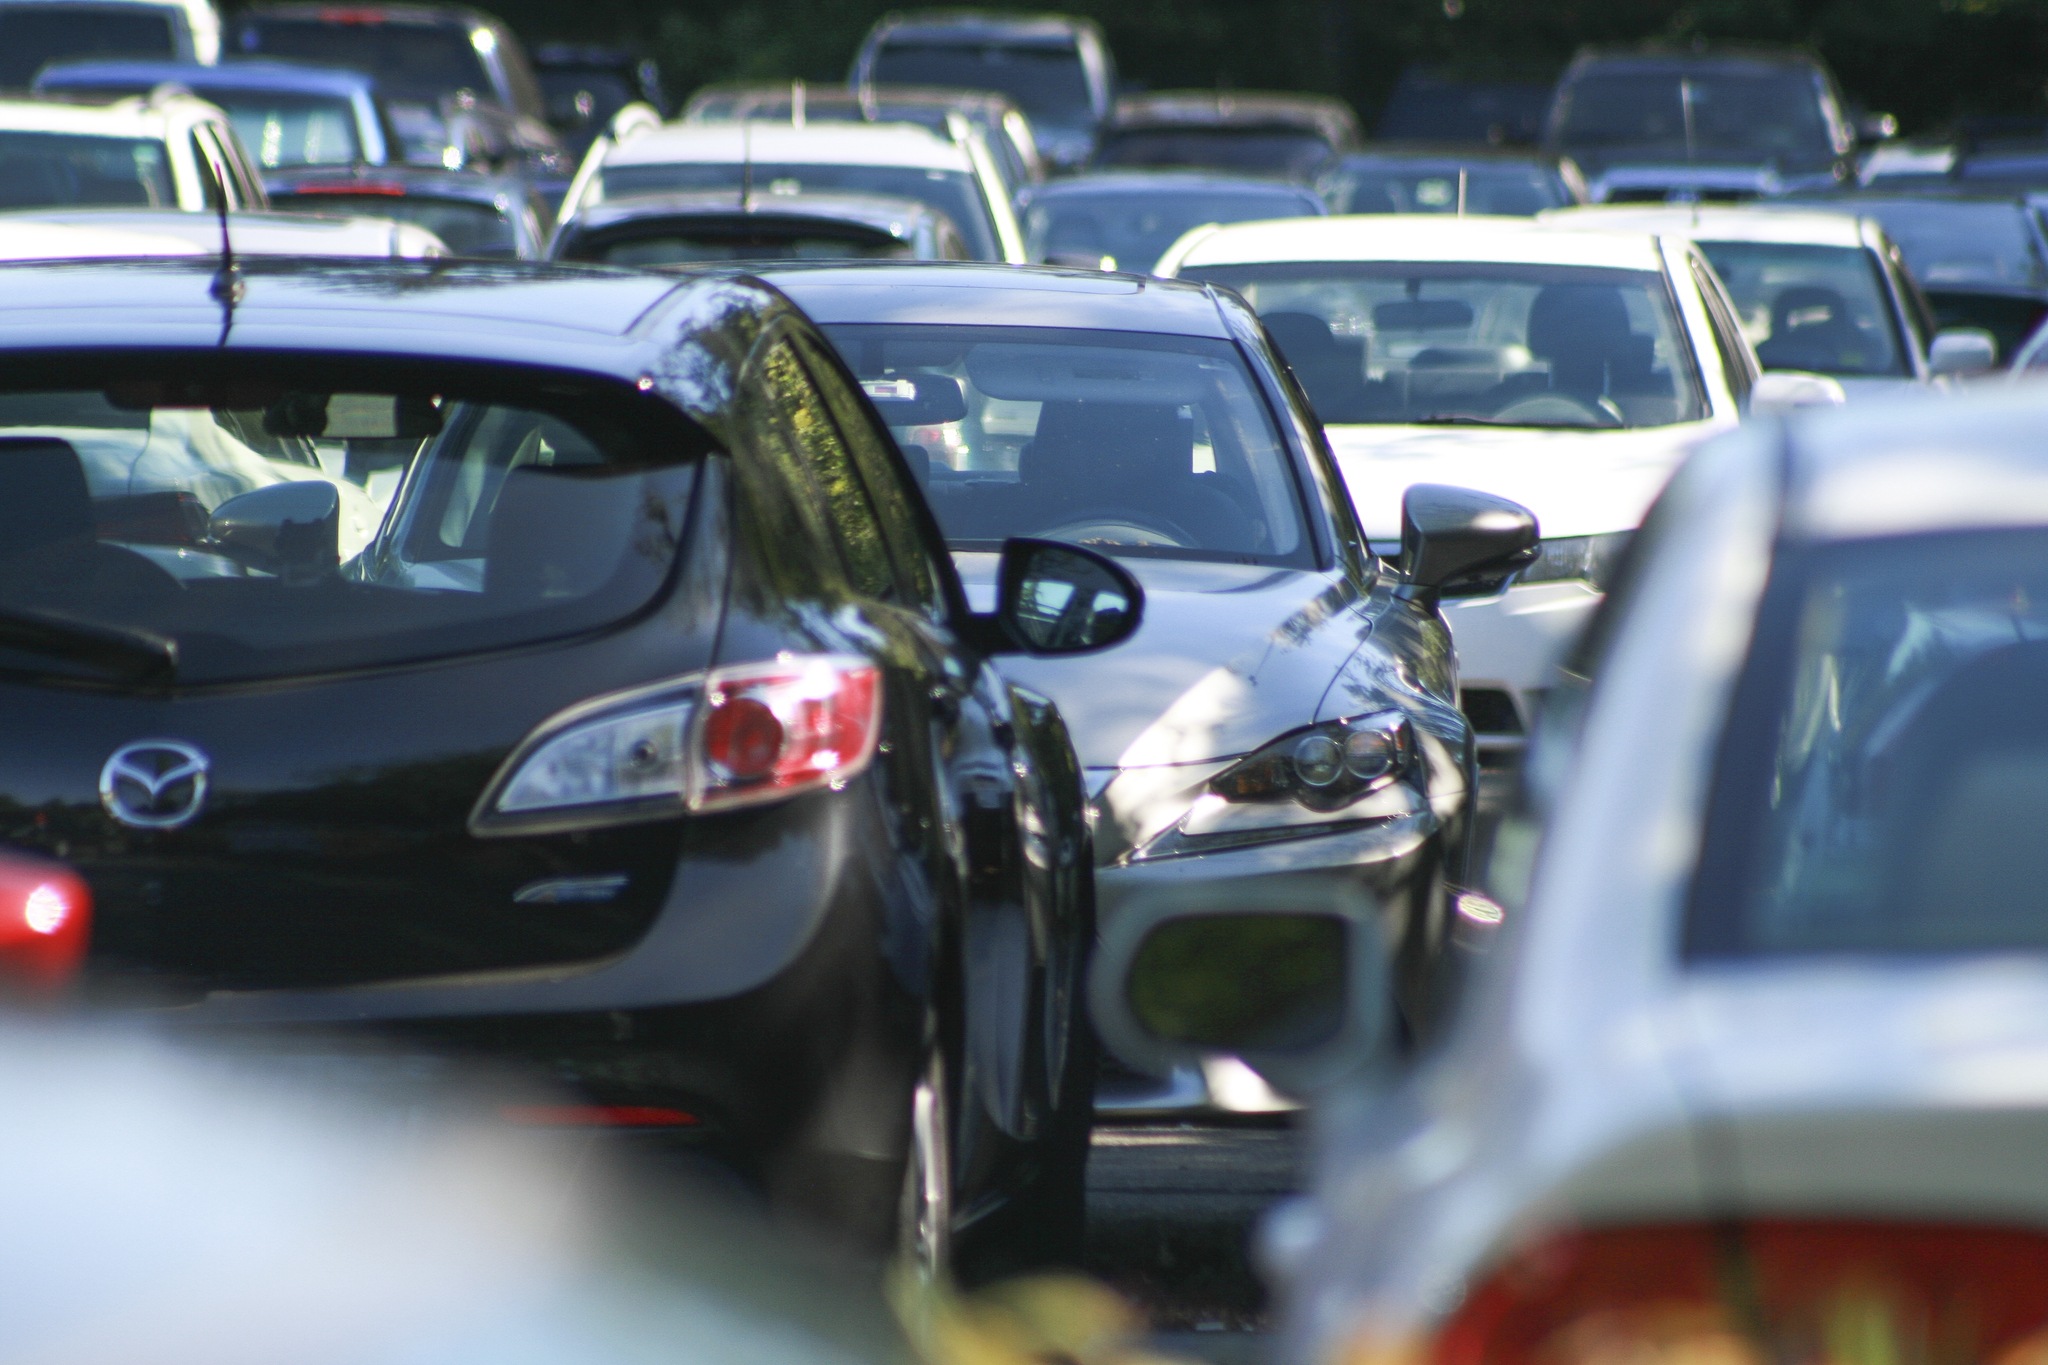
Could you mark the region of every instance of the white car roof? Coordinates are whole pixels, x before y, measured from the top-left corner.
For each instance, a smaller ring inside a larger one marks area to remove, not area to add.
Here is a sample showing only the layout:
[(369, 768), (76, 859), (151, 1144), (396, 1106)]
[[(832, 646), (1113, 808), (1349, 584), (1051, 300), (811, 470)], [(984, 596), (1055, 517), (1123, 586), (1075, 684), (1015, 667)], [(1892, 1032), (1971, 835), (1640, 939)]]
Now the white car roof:
[(191, 96), (173, 96), (153, 101), (134, 96), (105, 104), (83, 104), (51, 100), (0, 100), (0, 130), (58, 133), (165, 140), (180, 107), (188, 111), (180, 122), (189, 123), (212, 106)]
[(1212, 264), (1304, 261), (1382, 261), (1510, 263), (1606, 267), (1662, 271), (1663, 263), (1654, 237), (1644, 232), (1565, 231), (1523, 218), (1454, 217), (1410, 214), (1306, 218), (1242, 223), (1197, 229), (1168, 252), (1166, 260), (1180, 267)]
[(1865, 245), (1870, 221), (1853, 214), (1820, 210), (1670, 205), (1601, 205), (1547, 210), (1538, 217), (1543, 224), (1561, 228), (1640, 231), (1704, 241), (1726, 241), (1850, 247)]
[(0, 218), (0, 261), (24, 261), (103, 258), (171, 257), (205, 254), (204, 249), (178, 237), (144, 231), (60, 223)]
[[(230, 241), (237, 255), (424, 259), (449, 255), (444, 242), (425, 227), (373, 216), (236, 211), (230, 216)], [(32, 210), (0, 216), (0, 225), (29, 224), (93, 236), (149, 238), (182, 242), (198, 253), (214, 253), (220, 246), (220, 228), (216, 216), (173, 209), (143, 209), (75, 207)], [(123, 254), (111, 250), (89, 254)]]
[(798, 127), (786, 122), (749, 121), (729, 123), (667, 124), (629, 139), (606, 155), (606, 165), (733, 164), (746, 160), (766, 164), (893, 166), (959, 172), (973, 170), (967, 150), (918, 126), (906, 124), (877, 125), (816, 123)]

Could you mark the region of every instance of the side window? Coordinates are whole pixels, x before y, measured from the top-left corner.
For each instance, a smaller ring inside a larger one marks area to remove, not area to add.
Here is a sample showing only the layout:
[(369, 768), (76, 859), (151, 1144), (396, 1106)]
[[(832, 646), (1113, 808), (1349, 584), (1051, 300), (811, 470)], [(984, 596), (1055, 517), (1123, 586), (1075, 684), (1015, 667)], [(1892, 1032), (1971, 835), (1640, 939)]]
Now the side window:
[(904, 483), (899, 460), (892, 459), (885, 430), (877, 426), (866, 406), (855, 396), (844, 370), (833, 357), (809, 337), (796, 338), (802, 359), (823, 396), (869, 493), (884, 530), (884, 540), (896, 559), (899, 577), (912, 600), (934, 620), (944, 619), (947, 608), (923, 529), (911, 500), (922, 495)]
[(1907, 266), (1900, 250), (1895, 243), (1887, 242), (1884, 254), (1892, 285), (1905, 305), (1906, 321), (1916, 335), (1923, 354), (1930, 348), (1938, 327), (1929, 304)]
[(899, 596), (883, 528), (838, 429), (789, 342), (786, 338), (767, 348), (759, 371), (771, 405), (793, 441), (793, 452), (801, 473), (822, 500), (822, 510), (842, 555), (851, 582), (858, 592), (870, 598), (893, 599)]
[(1727, 384), (1738, 405), (1746, 402), (1757, 375), (1749, 348), (1719, 281), (1702, 259), (1695, 256), (1688, 258), (1695, 282), (1701, 293), (1715, 338)]

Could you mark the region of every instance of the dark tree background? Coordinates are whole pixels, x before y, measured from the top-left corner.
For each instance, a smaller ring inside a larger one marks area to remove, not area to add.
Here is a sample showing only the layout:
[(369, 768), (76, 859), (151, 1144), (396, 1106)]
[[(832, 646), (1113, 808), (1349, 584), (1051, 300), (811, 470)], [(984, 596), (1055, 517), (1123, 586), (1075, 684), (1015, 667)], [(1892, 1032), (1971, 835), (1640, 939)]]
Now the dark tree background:
[[(2048, 0), (1479, 0), (1073, 0), (1046, 7), (1093, 15), (1106, 27), (1124, 75), (1151, 86), (1222, 86), (1308, 89), (1351, 99), (1370, 126), (1400, 69), (1418, 60), (1479, 76), (1548, 79), (1586, 42), (1740, 40), (1803, 43), (1829, 60), (1854, 100), (1897, 114), (1908, 131), (1934, 131), (1959, 113), (2048, 113)], [(660, 60), (672, 90), (681, 96), (705, 81), (746, 77), (839, 81), (861, 36), (876, 16), (899, 5), (840, 0), (482, 0), (529, 39), (625, 39), (647, 46)]]

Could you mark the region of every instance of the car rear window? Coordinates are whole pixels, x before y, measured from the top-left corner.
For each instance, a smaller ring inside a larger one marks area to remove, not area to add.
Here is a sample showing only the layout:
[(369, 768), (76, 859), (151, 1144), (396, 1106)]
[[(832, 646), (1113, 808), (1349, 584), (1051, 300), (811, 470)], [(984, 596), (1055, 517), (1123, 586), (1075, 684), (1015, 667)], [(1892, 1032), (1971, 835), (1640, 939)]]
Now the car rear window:
[(1752, 659), (1738, 690), (1716, 776), (1700, 878), (1686, 932), (1691, 955), (1705, 958), (1803, 953), (1926, 954), (2048, 949), (2048, 707), (2048, 535), (2032, 530), (1879, 540), (1798, 552), (1781, 560), (1769, 591)]
[(719, 223), (709, 222), (598, 235), (573, 243), (562, 253), (562, 259), (636, 266), (676, 265), (728, 261), (911, 259), (914, 244), (850, 224), (838, 231), (828, 224)]
[(26, 89), (42, 66), (57, 61), (93, 57), (177, 58), (179, 54), (169, 12), (133, 4), (105, 7), (65, 4), (43, 6), (11, 3), (0, 8), (0, 88)]
[(1094, 158), (1097, 166), (1129, 168), (1208, 168), (1254, 174), (1269, 174), (1307, 177), (1319, 170), (1334, 154), (1330, 143), (1314, 132), (1272, 129), (1219, 127), (1138, 129), (1111, 132), (1102, 138)]
[(242, 361), (202, 371), (124, 368), (96, 382), (0, 392), (0, 670), (106, 685), (145, 676), (186, 686), (376, 666), (513, 646), (606, 626), (643, 608), (666, 582), (679, 545), (702, 434), (666, 404), (627, 389), (580, 391), (519, 376), (504, 393), (437, 381), (415, 365), (399, 386), (331, 387), (334, 364), (251, 375)]
[(382, 217), (414, 224), (434, 233), (456, 257), (509, 258), (518, 256), (518, 236), (509, 210), (486, 202), (438, 199), (418, 196), (375, 194), (289, 193), (272, 195), (273, 206), (285, 211)]
[(999, 42), (924, 42), (899, 38), (885, 42), (873, 57), (872, 80), (878, 84), (913, 85), (996, 91), (1011, 98), (1034, 122), (1061, 128), (1083, 127), (1093, 120), (1087, 72), (1078, 49), (1071, 45), (1010, 44)]
[(0, 131), (0, 209), (23, 209), (72, 205), (177, 208), (178, 203), (165, 144), (156, 140), (74, 134)]
[(1075, 255), (1111, 259), (1117, 269), (1147, 272), (1170, 245), (1191, 228), (1207, 224), (1320, 215), (1322, 208), (1305, 190), (1221, 187), (1189, 189), (1140, 188), (1043, 194), (1033, 203), (1026, 216), (1027, 250), (1034, 261)]
[(1328, 178), (1325, 189), (1335, 212), (1349, 214), (1424, 213), (1527, 216), (1571, 203), (1570, 193), (1556, 173), (1537, 165), (1477, 164), (1349, 164)]
[(357, 134), (355, 108), (346, 98), (289, 93), (210, 90), (199, 92), (225, 111), (237, 135), (260, 166), (266, 169), (314, 165), (348, 165), (365, 159)]

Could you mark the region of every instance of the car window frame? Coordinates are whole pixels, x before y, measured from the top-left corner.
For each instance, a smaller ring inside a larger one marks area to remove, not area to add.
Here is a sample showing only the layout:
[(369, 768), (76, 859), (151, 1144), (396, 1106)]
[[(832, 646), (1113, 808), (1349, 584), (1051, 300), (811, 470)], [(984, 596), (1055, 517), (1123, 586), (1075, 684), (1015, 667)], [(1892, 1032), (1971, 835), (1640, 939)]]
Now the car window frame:
[(1752, 349), (1741, 331), (1736, 312), (1719, 278), (1703, 255), (1694, 247), (1686, 251), (1688, 267), (1700, 296), (1721, 362), (1724, 381), (1737, 410), (1746, 409), (1752, 391), (1762, 371)]

